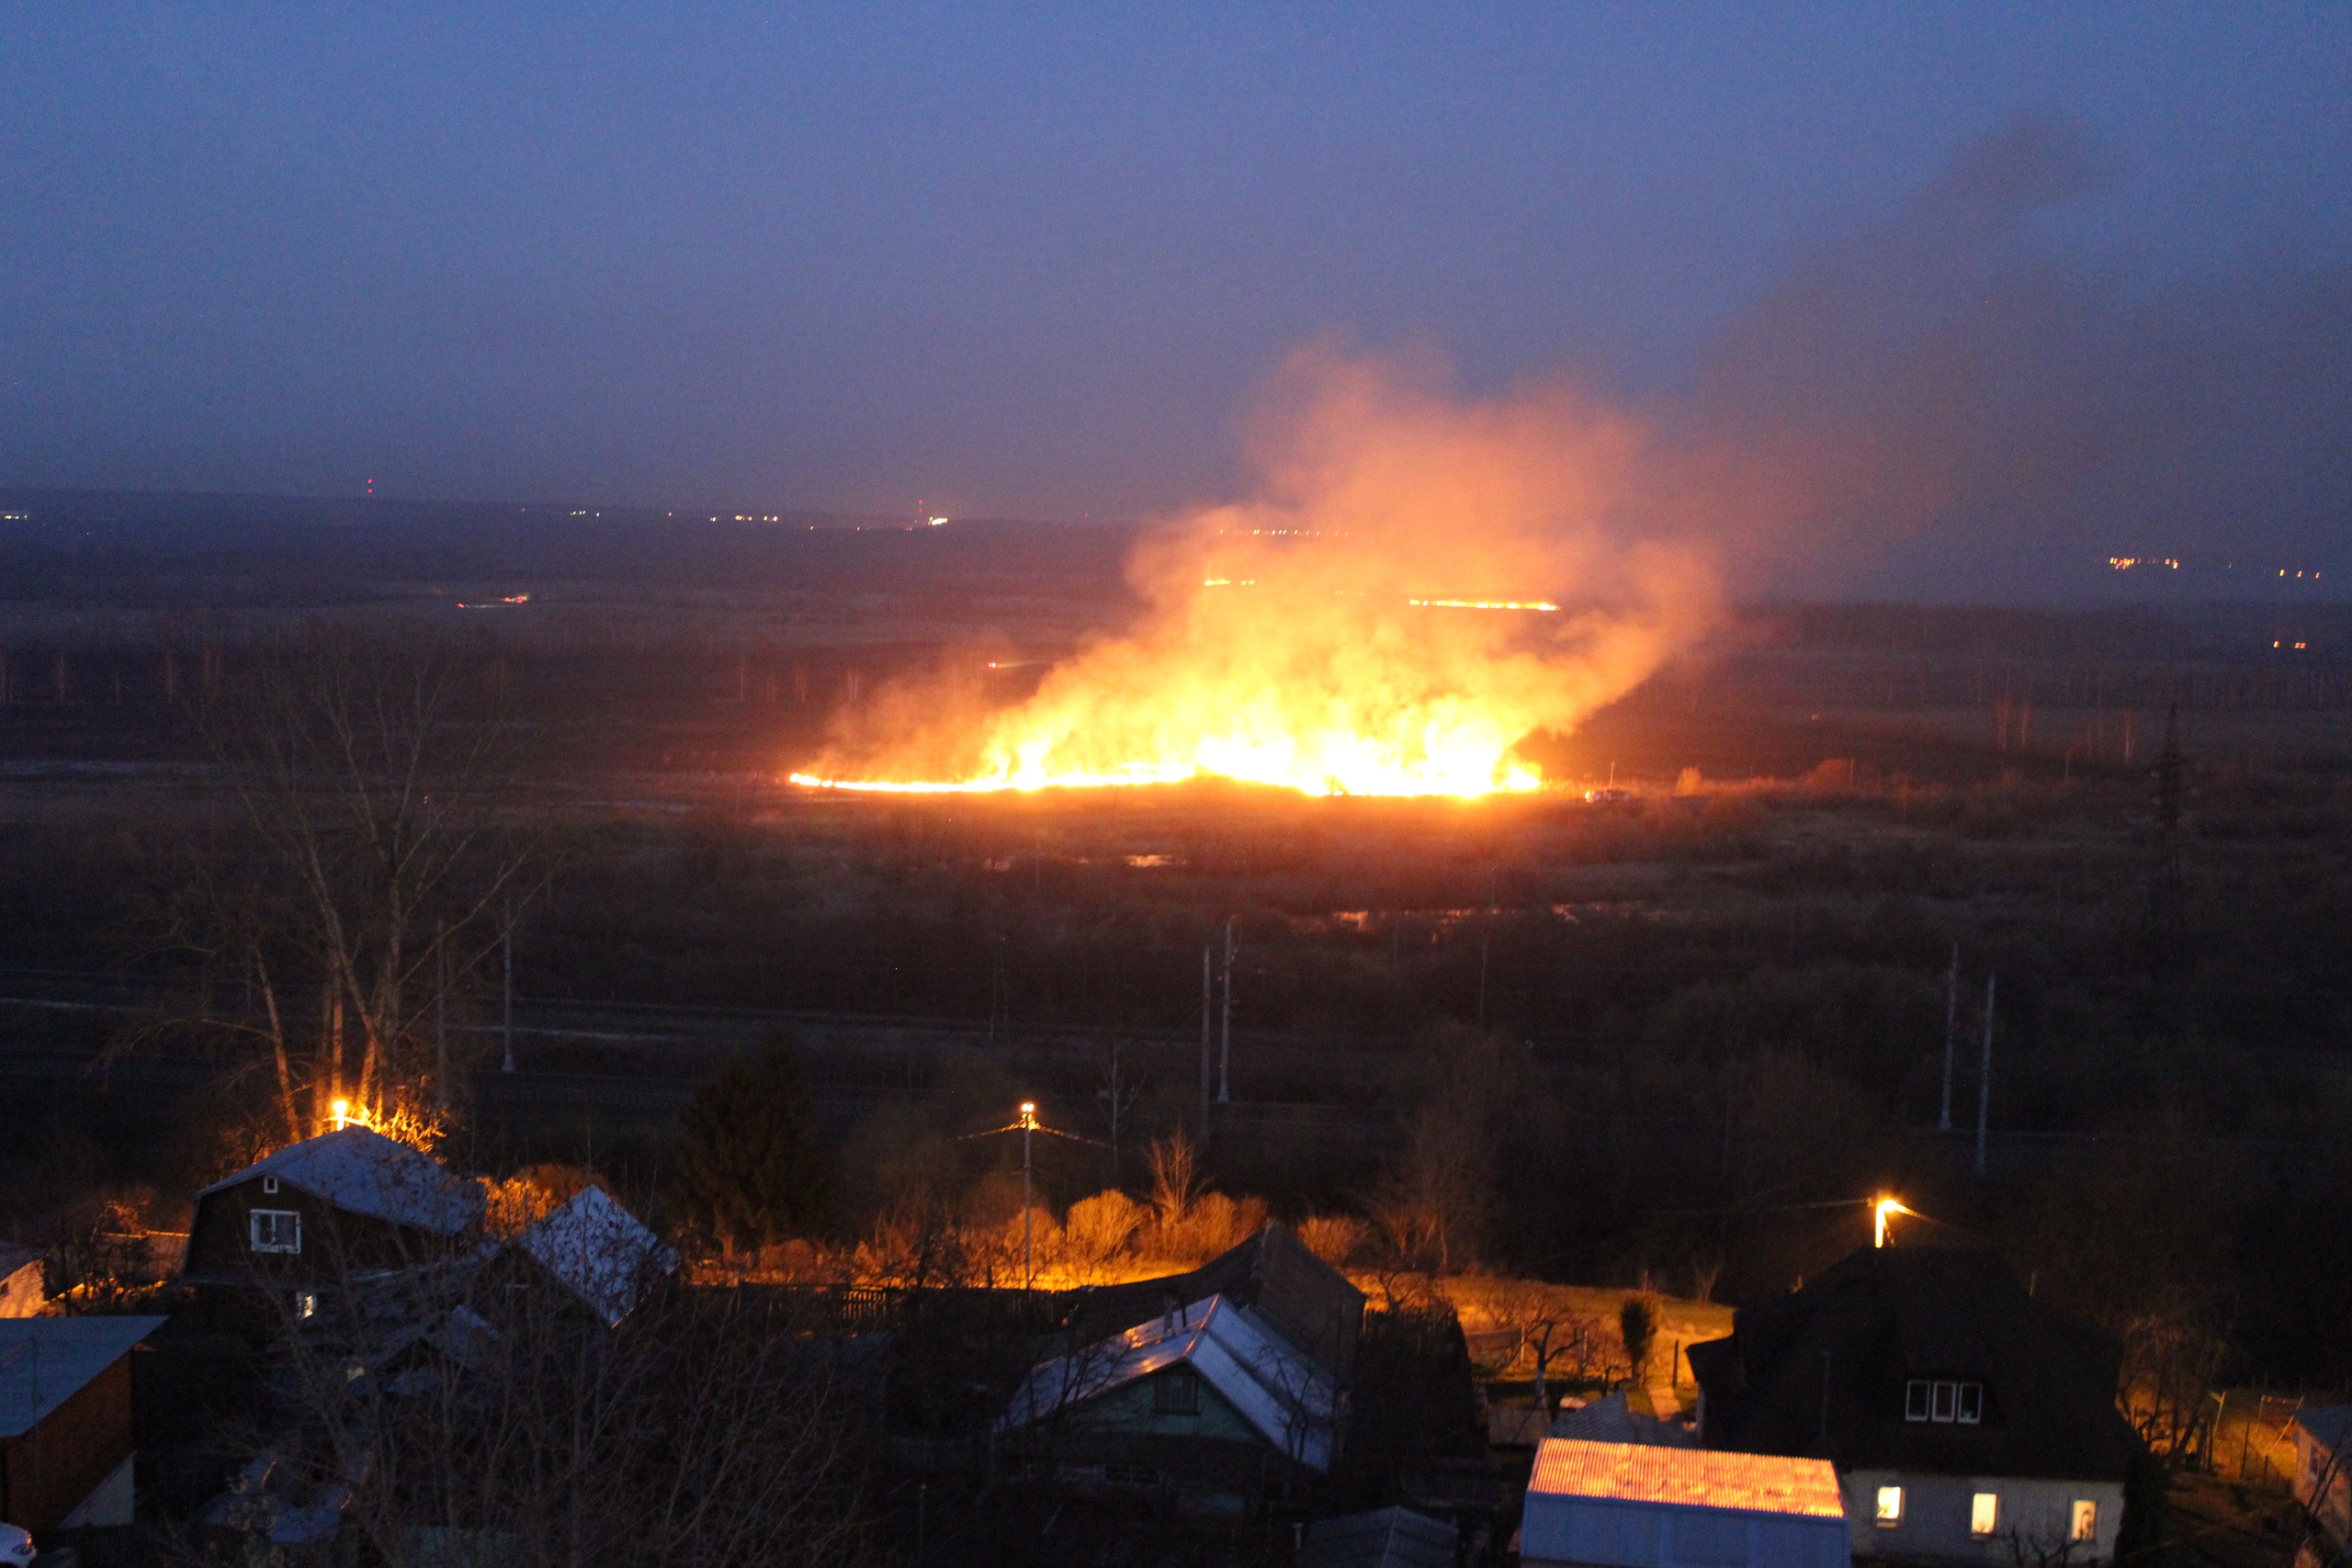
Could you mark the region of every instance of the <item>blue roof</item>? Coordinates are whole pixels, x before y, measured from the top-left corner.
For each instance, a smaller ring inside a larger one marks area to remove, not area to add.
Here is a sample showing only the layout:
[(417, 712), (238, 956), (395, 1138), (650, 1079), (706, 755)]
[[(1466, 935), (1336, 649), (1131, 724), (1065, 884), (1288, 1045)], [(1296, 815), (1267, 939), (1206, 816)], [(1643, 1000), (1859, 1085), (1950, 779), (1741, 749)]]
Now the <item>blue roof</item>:
[(487, 1201), (479, 1184), (452, 1176), (438, 1161), (406, 1144), (359, 1126), (346, 1126), (288, 1146), (198, 1192), (198, 1200), (260, 1177), (274, 1177), (287, 1186), (345, 1212), (452, 1236), (481, 1218)]
[(2352, 1422), (2352, 1404), (2302, 1406), (2294, 1414), (2293, 1423), (2301, 1426), (2331, 1452), (2338, 1450), (2348, 1422)]

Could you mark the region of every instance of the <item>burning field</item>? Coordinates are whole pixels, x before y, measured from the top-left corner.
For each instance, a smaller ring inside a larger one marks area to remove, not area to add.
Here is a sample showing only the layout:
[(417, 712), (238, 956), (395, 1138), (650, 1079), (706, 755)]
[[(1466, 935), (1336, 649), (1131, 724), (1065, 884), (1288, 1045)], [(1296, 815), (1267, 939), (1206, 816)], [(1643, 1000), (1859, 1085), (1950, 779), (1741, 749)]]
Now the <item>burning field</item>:
[(1712, 625), (1719, 604), (1712, 554), (1662, 525), (1643, 426), (1557, 387), (1496, 402), (1459, 402), (1391, 367), (1317, 351), (1292, 362), (1259, 423), (1260, 498), (1171, 519), (1136, 547), (1126, 571), (1146, 609), (1133, 628), (1099, 637), (1051, 670), (1029, 697), (995, 705), (965, 660), (888, 689), (837, 718), (823, 754), (791, 777), (803, 784), (906, 794), (1174, 783), (1209, 775), (1323, 795), (1469, 795), (1536, 789), (1545, 781), (1524, 743), (1572, 733), (1589, 715), (1636, 687)]

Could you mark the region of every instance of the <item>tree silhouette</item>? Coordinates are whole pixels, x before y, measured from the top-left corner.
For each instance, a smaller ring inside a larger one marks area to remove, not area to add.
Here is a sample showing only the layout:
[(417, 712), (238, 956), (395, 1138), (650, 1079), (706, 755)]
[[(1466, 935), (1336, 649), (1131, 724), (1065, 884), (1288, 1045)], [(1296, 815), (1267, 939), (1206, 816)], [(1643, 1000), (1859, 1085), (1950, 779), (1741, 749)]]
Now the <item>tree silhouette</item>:
[(807, 1234), (820, 1226), (827, 1209), (825, 1175), (811, 1102), (788, 1035), (779, 1029), (758, 1056), (735, 1060), (698, 1088), (681, 1115), (681, 1134), (675, 1155), (681, 1186), (695, 1216), (729, 1243), (757, 1245)]

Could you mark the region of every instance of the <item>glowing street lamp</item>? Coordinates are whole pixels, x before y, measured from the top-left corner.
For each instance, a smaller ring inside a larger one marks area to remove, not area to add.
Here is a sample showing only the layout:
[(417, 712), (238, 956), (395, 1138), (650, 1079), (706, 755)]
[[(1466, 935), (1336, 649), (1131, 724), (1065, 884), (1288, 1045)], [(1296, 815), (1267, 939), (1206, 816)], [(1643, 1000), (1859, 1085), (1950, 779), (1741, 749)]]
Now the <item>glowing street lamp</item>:
[(349, 1119), (350, 1104), (348, 1099), (336, 1099), (332, 1101), (331, 1111), (334, 1130), (343, 1130)]
[(1874, 1202), (1874, 1247), (1883, 1248), (1887, 1245), (1888, 1221), (1894, 1215), (1912, 1215), (1916, 1213), (1892, 1196), (1882, 1196)]

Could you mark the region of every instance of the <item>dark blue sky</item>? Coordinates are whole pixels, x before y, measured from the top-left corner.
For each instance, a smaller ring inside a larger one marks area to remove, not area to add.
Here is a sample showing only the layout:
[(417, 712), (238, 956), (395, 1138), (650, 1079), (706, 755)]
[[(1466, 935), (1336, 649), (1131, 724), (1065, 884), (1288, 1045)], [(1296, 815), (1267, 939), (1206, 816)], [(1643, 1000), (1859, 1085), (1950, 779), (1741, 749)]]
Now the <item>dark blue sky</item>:
[[(2067, 364), (2020, 368), (2028, 404), (2071, 371), (2100, 383), (2147, 372), (2148, 337), (2212, 315), (2163, 362), (2221, 392), (2242, 434), (2189, 464), (2211, 495), (2165, 527), (2192, 542), (2239, 472), (2270, 470), (2236, 527), (2309, 552), (2346, 532), (2345, 373), (2311, 366), (2281, 481), (2271, 409), (2240, 406), (2294, 354), (2342, 340), (2352, 232), (2352, 6), (2020, 6), (847, 8), (587, 7), (9, 7), (0, 18), (0, 483), (390, 493), (427, 496), (902, 510), (921, 497), (961, 513), (1138, 514), (1232, 487), (1246, 400), (1286, 351), (1317, 333), (1442, 349), (1476, 390), (1562, 367), (1641, 400), (1804, 400), (1823, 362), (1849, 360), (1853, 313), (1905, 302), (1869, 330), (1899, 382), (1913, 343), (1946, 332), (2017, 340), (2016, 289), (2067, 313)], [(1997, 197), (1953, 254), (1919, 194), (2022, 115), (2066, 142), (2064, 200)], [(2174, 409), (2100, 456), (2175, 447), (2205, 413)], [(1969, 449), (1971, 473), (2011, 455), (1997, 428)], [(2033, 505), (1989, 479), (1995, 508)]]

